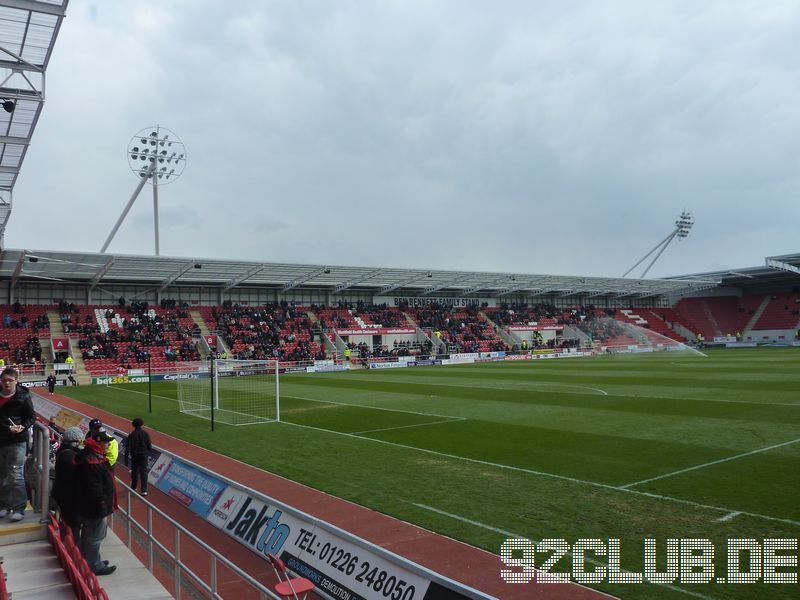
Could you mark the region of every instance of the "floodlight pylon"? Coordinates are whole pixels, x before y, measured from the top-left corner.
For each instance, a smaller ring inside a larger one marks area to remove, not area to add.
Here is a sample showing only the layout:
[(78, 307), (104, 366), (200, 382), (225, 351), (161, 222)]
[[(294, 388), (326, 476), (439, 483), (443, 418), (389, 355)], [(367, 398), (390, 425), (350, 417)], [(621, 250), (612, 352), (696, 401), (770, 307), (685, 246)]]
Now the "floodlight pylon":
[(694, 224), (692, 216), (690, 212), (684, 210), (675, 222), (675, 229), (666, 237), (662, 240), (621, 276), (624, 278), (632, 271), (654, 253), (657, 251), (655, 256), (639, 277), (644, 278), (655, 263), (672, 241), (677, 237), (679, 241), (687, 237)]
[(159, 216), (158, 201), (158, 187), (172, 182), (181, 175), (186, 164), (186, 152), (184, 144), (172, 131), (158, 125), (143, 129), (133, 136), (128, 146), (127, 155), (130, 168), (141, 179), (99, 253), (105, 253), (107, 249), (145, 184), (150, 182), (153, 189), (154, 223), (155, 255), (160, 256)]

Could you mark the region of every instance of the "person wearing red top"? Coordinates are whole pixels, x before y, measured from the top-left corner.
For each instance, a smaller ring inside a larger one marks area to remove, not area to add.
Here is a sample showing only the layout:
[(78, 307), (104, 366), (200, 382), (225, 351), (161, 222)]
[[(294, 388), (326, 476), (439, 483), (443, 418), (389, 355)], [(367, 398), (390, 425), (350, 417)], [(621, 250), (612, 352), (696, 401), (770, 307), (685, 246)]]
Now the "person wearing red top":
[(78, 546), (92, 571), (97, 575), (107, 575), (116, 571), (116, 566), (109, 564), (101, 559), (100, 552), (101, 543), (106, 536), (107, 528), (106, 518), (113, 513), (116, 507), (115, 488), (112, 470), (105, 457), (108, 444), (113, 438), (101, 428), (85, 439), (83, 449), (75, 456), (78, 512), (80, 516), (81, 532)]

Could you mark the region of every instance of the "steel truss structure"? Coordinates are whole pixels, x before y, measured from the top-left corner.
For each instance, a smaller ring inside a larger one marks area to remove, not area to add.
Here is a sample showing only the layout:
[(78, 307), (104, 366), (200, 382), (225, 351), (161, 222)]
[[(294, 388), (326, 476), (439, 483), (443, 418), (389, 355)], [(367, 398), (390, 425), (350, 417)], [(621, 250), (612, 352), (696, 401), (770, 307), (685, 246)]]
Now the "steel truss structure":
[(4, 108), (0, 112), (0, 246), (3, 246), (4, 233), (11, 214), (13, 190), (34, 131), (41, 114), (45, 97), (45, 74), (59, 30), (65, 16), (68, 0), (0, 0), (0, 105)]
[(345, 290), (367, 292), (377, 295), (450, 296), (509, 298), (513, 295), (546, 295), (582, 297), (602, 296), (639, 298), (686, 294), (717, 286), (721, 280), (714, 277), (703, 277), (664, 279), (631, 279), (603, 277), (392, 268), (276, 263), (201, 258), (123, 255), (10, 249), (0, 252), (0, 280), (10, 280), (10, 290), (21, 281), (57, 282), (85, 285), (90, 288), (100, 285), (117, 284), (136, 284), (153, 286), (163, 291), (169, 287), (191, 285), (227, 291), (237, 287), (267, 288), (283, 293), (296, 288), (308, 288), (336, 294)]

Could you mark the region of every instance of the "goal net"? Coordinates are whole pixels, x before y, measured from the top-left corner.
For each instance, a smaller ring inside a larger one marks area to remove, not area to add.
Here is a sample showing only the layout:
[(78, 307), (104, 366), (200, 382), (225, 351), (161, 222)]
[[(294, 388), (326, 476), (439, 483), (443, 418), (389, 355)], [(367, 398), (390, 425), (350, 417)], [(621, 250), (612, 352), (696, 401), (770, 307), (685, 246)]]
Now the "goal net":
[(178, 379), (178, 399), (180, 411), (190, 415), (231, 425), (244, 425), (280, 421), (279, 376), (278, 361), (215, 360), (212, 364), (211, 379)]

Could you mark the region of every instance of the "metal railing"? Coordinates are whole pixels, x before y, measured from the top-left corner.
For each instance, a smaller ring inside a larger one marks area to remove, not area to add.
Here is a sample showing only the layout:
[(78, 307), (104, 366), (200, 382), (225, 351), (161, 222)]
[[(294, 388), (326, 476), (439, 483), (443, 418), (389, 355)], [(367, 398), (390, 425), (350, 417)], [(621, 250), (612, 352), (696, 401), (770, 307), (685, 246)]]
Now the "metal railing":
[[(156, 559), (165, 557), (172, 568), (171, 576), (174, 581), (173, 597), (180, 599), (184, 590), (183, 579), (192, 583), (187, 591), (191, 597), (191, 587), (213, 599), (223, 599), (219, 587), (221, 579), (219, 571), (223, 568), (232, 573), (241, 580), (240, 586), (246, 586), (250, 594), (244, 595), (241, 590), (236, 594), (238, 598), (251, 598), (281, 600), (272, 590), (262, 584), (177, 522), (138, 494), (117, 477), (117, 484), (125, 490), (126, 500), (124, 508), (121, 504), (116, 513), (112, 514), (112, 524), (117, 521), (124, 527), (127, 535), (126, 545), (133, 552), (133, 540), (136, 535), (143, 536), (147, 554), (147, 569), (156, 576)], [(183, 540), (189, 540), (206, 554), (209, 561), (209, 576), (207, 581), (181, 557), (181, 549)], [(174, 551), (156, 538), (154, 527), (154, 516), (174, 529)], [(146, 523), (140, 523), (136, 518), (132, 509), (132, 497), (139, 501), (146, 510)]]
[(48, 427), (39, 422), (35, 422), (33, 429), (33, 445), (32, 454), (37, 472), (37, 482), (35, 487), (34, 510), (41, 515), (40, 519), (40, 523), (49, 523), (50, 475), (50, 435)]

